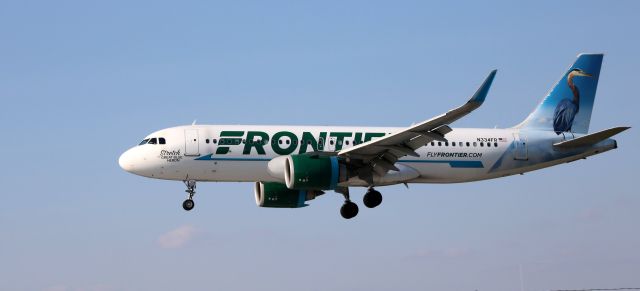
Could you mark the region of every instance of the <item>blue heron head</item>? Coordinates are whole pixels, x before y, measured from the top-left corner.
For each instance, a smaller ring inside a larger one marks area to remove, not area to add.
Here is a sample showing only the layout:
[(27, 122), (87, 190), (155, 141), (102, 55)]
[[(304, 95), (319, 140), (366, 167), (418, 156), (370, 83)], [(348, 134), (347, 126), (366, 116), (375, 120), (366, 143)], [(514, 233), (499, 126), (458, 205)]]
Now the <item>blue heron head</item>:
[(586, 77), (592, 77), (592, 74), (590, 74), (586, 72), (581, 69), (577, 68), (576, 68), (572, 70), (571, 70), (568, 75), (568, 78), (572, 78), (577, 76)]

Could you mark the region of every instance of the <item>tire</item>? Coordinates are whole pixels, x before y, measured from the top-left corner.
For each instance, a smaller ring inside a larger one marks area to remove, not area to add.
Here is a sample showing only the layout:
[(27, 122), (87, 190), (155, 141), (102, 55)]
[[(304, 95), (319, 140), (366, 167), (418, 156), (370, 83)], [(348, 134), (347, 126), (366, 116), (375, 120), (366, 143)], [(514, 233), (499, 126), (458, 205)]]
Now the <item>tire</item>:
[(182, 206), (184, 210), (189, 211), (193, 209), (195, 205), (194, 201), (192, 199), (188, 199), (183, 202)]
[(357, 204), (354, 203), (350, 201), (346, 201), (343, 205), (340, 210), (342, 217), (346, 219), (350, 219), (356, 216), (357, 215), (359, 210)]
[(383, 199), (381, 193), (375, 190), (371, 190), (366, 193), (363, 198), (363, 203), (366, 207), (370, 208), (374, 208), (380, 205)]

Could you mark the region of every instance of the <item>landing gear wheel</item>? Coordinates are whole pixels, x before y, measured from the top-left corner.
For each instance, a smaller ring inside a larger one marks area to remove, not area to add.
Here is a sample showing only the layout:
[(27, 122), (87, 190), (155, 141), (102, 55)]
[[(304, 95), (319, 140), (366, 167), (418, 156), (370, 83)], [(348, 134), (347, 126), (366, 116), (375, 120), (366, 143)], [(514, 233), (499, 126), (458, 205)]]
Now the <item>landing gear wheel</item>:
[(184, 201), (182, 205), (184, 210), (189, 211), (193, 209), (195, 205), (195, 204), (193, 200), (194, 193), (195, 195), (196, 181), (194, 180), (185, 180), (184, 183), (187, 187), (187, 191), (186, 189), (185, 192), (188, 193), (188, 198)]
[(367, 192), (364, 196), (363, 201), (364, 205), (369, 208), (374, 208), (380, 205), (382, 201), (382, 197), (381, 193), (372, 188), (367, 191)]
[(341, 206), (340, 212), (343, 218), (347, 219), (351, 219), (357, 215), (359, 210), (357, 204), (354, 203), (350, 201), (345, 201), (345, 202), (342, 207)]
[(193, 209), (195, 204), (194, 205), (194, 201), (191, 199), (186, 199), (183, 203), (182, 205), (184, 210), (189, 211)]

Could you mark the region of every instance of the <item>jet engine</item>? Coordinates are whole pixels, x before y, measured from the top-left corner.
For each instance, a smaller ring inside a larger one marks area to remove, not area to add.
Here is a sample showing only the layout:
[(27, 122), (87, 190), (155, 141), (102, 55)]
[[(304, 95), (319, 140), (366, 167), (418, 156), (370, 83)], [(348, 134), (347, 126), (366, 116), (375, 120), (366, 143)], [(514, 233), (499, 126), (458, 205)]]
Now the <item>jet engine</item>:
[(297, 208), (307, 206), (304, 202), (311, 200), (320, 195), (324, 194), (324, 192), (317, 190), (296, 190), (288, 189), (286, 185), (280, 183), (268, 182), (255, 182), (254, 191), (256, 203), (259, 207), (288, 208)]
[(311, 190), (315, 189), (326, 190), (331, 190), (335, 189), (338, 183), (346, 181), (348, 178), (346, 166), (339, 162), (338, 158), (334, 156), (291, 155), (287, 157), (284, 163), (284, 178), (286, 186), (290, 189), (302, 189)]

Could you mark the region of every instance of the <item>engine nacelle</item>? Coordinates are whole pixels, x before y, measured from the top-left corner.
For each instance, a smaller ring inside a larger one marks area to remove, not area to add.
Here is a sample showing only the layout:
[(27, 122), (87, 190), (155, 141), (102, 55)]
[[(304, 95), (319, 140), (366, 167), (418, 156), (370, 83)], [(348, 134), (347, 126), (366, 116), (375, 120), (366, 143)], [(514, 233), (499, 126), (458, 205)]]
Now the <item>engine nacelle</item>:
[(336, 188), (338, 183), (348, 180), (346, 165), (339, 163), (338, 158), (334, 156), (320, 156), (298, 155), (292, 155), (287, 157), (284, 167), (284, 173), (286, 186), (290, 189), (301, 189), (332, 190)]
[(290, 208), (297, 208), (307, 206), (304, 202), (311, 200), (320, 195), (324, 194), (324, 192), (317, 190), (296, 190), (288, 189), (286, 185), (280, 183), (268, 182), (256, 182), (254, 188), (254, 192), (256, 203), (259, 207)]

